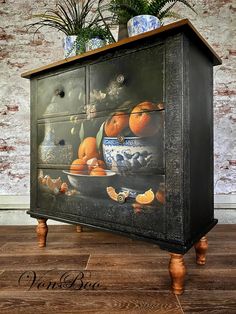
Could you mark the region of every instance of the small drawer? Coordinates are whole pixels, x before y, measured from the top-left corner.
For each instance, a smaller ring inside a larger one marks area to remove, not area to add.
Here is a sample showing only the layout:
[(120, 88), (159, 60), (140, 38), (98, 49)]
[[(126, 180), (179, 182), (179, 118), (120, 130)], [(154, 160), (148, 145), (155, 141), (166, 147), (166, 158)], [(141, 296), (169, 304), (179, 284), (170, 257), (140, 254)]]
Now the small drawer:
[(125, 109), (129, 108), (141, 102), (149, 100), (154, 103), (164, 102), (164, 76), (163, 72), (164, 66), (164, 49), (163, 45), (158, 45), (158, 46), (127, 54), (107, 61), (103, 61), (92, 65), (89, 67), (90, 95), (88, 111), (98, 112), (103, 111), (111, 111)]
[(77, 114), (86, 112), (85, 99), (85, 68), (81, 68), (74, 70), (70, 71), (44, 78), (38, 80), (37, 87), (37, 117), (38, 119), (56, 116), (66, 115), (73, 114)]

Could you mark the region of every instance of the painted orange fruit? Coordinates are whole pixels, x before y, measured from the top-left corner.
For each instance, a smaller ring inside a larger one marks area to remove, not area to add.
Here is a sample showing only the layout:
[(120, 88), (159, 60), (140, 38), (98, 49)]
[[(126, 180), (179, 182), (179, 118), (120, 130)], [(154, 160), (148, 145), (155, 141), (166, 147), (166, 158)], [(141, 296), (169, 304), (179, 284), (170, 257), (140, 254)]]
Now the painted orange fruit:
[(95, 167), (95, 169), (94, 167), (90, 173), (91, 176), (106, 176), (106, 172), (103, 168), (99, 167)]
[(162, 204), (166, 203), (165, 202), (165, 195), (164, 191), (157, 191), (156, 196), (156, 198), (158, 201), (159, 202)]
[(155, 196), (152, 190), (153, 189), (151, 189), (147, 191), (143, 194), (138, 194), (135, 199), (137, 203), (144, 205), (151, 204), (154, 200)]
[(150, 102), (143, 102), (134, 107), (131, 113), (129, 120), (129, 126), (132, 132), (137, 136), (142, 137), (146, 137), (155, 135), (158, 131), (160, 127), (160, 115), (156, 112), (159, 108), (154, 104)]
[(111, 118), (106, 121), (104, 129), (105, 133), (106, 136), (111, 137), (117, 137), (123, 130), (129, 126), (129, 115), (128, 115), (123, 112), (116, 112)]
[(105, 169), (106, 167), (104, 161), (100, 160), (97, 159), (97, 158), (93, 158), (87, 161), (88, 168), (88, 171), (91, 172), (95, 167), (99, 167)]
[(73, 161), (70, 167), (70, 173), (75, 174), (87, 174), (88, 168), (85, 160), (81, 159), (77, 159)]
[(94, 137), (86, 137), (80, 145), (78, 151), (78, 158), (86, 161), (90, 159), (95, 158), (99, 159), (100, 157), (100, 155), (97, 149), (96, 138)]

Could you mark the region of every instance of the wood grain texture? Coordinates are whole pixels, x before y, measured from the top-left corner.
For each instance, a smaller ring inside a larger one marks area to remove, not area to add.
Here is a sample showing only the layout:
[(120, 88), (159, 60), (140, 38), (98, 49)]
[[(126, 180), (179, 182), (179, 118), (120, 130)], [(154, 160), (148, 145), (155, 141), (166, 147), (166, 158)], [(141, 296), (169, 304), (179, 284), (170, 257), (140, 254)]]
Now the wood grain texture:
[(48, 70), (56, 68), (60, 66), (67, 65), (81, 60), (85, 60), (93, 55), (97, 55), (103, 52), (109, 52), (116, 48), (127, 45), (127, 44), (144, 39), (148, 37), (157, 36), (162, 36), (184, 27), (190, 34), (194, 38), (198, 41), (199, 44), (205, 48), (207, 53), (211, 56), (214, 64), (221, 64), (221, 60), (219, 57), (210, 46), (207, 42), (200, 34), (190, 22), (189, 20), (183, 18), (183, 20), (163, 26), (155, 30), (148, 32), (135, 36), (121, 40), (117, 42), (95, 50), (96, 51), (90, 51), (80, 55), (66, 59), (58, 61), (46, 66), (43, 66), (37, 69), (26, 72), (21, 75), (24, 78), (30, 78), (34, 75), (39, 74)]
[(182, 307), (185, 314), (201, 313), (212, 314), (232, 314), (236, 313), (236, 291), (186, 291), (185, 294), (179, 297), (180, 302)]
[(75, 292), (71, 293), (65, 292), (59, 295), (57, 294), (48, 292), (44, 293), (31, 294), (22, 292), (17, 293), (9, 299), (9, 297), (4, 293), (0, 295), (0, 310), (1, 314), (18, 313), (82, 313), (104, 313), (108, 314), (119, 313), (141, 314), (146, 313), (155, 313), (182, 314), (182, 312), (175, 297), (166, 292), (162, 292), (158, 294), (154, 292), (120, 292), (105, 293), (95, 292), (91, 293), (85, 292), (86, 293)]
[[(0, 313), (12, 314), (17, 313), (77, 313), (135, 313), (167, 313), (171, 314), (200, 313), (235, 314), (236, 310), (236, 226), (217, 226), (208, 234), (209, 246), (207, 264), (203, 266), (196, 265), (194, 248), (184, 256), (188, 271), (185, 282), (185, 293), (181, 296), (175, 297), (170, 290), (170, 280), (168, 272), (169, 253), (161, 250), (155, 245), (125, 238), (114, 234), (86, 229), (81, 233), (77, 233), (74, 226), (50, 226), (47, 247), (41, 249), (37, 247), (37, 241), (34, 227), (0, 227), (0, 236), (2, 240), (0, 250)], [(23, 271), (32, 271), (33, 269), (39, 277), (44, 277), (56, 281), (63, 272), (83, 270), (85, 280), (98, 281), (100, 284), (99, 289), (94, 291), (52, 290), (39, 289), (35, 287), (28, 292), (28, 286), (18, 284), (18, 280)]]

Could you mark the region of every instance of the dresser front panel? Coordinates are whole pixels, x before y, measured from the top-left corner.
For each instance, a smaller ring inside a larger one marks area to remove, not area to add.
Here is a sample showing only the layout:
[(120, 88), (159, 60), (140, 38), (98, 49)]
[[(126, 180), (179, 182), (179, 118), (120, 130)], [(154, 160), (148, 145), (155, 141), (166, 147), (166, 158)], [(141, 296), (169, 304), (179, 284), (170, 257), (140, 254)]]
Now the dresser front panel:
[(38, 119), (50, 117), (57, 116), (82, 113), (86, 111), (85, 100), (85, 83), (86, 79), (85, 72), (86, 74), (85, 67), (84, 67), (46, 77), (38, 80), (37, 89), (37, 117)]

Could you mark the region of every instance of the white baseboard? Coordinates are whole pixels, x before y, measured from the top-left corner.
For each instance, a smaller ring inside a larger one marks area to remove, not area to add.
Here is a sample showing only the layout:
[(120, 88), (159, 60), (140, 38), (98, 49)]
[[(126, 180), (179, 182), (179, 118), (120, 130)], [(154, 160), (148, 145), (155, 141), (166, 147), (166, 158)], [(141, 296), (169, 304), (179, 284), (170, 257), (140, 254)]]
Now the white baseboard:
[(0, 209), (29, 209), (30, 205), (30, 196), (28, 195), (0, 195)]
[[(0, 195), (0, 209), (29, 209), (30, 205), (30, 196), (28, 195)], [(215, 208), (218, 209), (236, 209), (236, 194), (226, 195), (221, 194), (223, 195), (215, 195), (214, 198)]]
[(214, 207), (217, 209), (236, 209), (236, 194), (230, 194), (226, 195), (220, 194), (222, 195), (215, 195), (214, 198)]
[[(0, 225), (36, 225), (37, 223), (36, 219), (32, 218), (27, 214), (26, 215), (26, 210), (21, 210), (17, 209), (19, 210), (1, 210), (0, 213)], [(224, 209), (220, 210), (221, 209), (216, 209), (215, 212), (215, 218), (219, 219), (219, 224), (236, 224), (236, 209), (227, 209), (229, 210)], [(52, 225), (65, 224), (63, 223), (52, 220), (48, 220), (48, 225)]]
[[(21, 210), (17, 209), (19, 210), (1, 210), (0, 213), (0, 225), (37, 225), (37, 220), (31, 217), (26, 212), (26, 210)], [(52, 220), (48, 220), (47, 224), (50, 225), (54, 225), (65, 224), (63, 223)]]
[[(36, 225), (36, 220), (31, 218), (27, 213), (26, 215), (26, 211), (30, 206), (30, 201), (28, 195), (22, 196), (0, 195), (0, 225)], [(219, 221), (220, 224), (236, 224), (236, 194), (232, 195), (215, 195), (215, 216)], [(62, 223), (54, 221), (49, 219), (49, 224), (53, 225), (58, 224)]]

